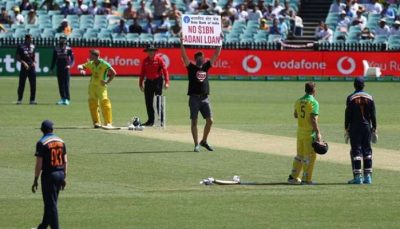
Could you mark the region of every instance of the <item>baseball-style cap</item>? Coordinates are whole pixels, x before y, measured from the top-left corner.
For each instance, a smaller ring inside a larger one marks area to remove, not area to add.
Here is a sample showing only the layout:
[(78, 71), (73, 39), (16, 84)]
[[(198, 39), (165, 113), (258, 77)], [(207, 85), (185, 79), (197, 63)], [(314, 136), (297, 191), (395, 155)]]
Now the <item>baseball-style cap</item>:
[(154, 45), (150, 45), (145, 48), (147, 49), (144, 49), (144, 52), (153, 51), (157, 51), (158, 50)]
[(365, 77), (358, 77), (354, 79), (354, 85), (357, 86), (363, 86), (365, 81), (364, 78)]
[(53, 130), (53, 125), (54, 125), (52, 121), (48, 120), (44, 120), (41, 125), (41, 130), (45, 132), (48, 132)]

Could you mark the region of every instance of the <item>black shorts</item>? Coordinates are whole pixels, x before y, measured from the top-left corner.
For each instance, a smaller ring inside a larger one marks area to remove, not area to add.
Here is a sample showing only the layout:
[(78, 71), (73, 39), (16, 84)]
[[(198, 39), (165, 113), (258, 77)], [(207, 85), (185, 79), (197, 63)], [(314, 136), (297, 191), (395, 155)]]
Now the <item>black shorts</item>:
[(198, 112), (200, 111), (204, 119), (211, 118), (212, 116), (211, 108), (209, 98), (208, 100), (208, 96), (200, 96), (190, 95), (189, 99), (190, 115), (190, 119), (197, 119), (198, 117)]

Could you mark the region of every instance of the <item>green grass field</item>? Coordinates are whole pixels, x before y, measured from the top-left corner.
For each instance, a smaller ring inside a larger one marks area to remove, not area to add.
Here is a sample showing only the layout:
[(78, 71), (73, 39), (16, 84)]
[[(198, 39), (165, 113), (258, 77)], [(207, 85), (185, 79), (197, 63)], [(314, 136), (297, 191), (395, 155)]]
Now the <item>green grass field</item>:
[[(49, 119), (55, 121), (56, 133), (67, 143), (69, 158), (68, 186), (60, 195), (59, 204), (60, 226), (67, 229), (92, 228), (112, 229), (117, 228), (398, 228), (400, 224), (400, 170), (374, 169), (374, 185), (353, 186), (344, 184), (351, 176), (351, 165), (317, 161), (314, 176), (316, 186), (291, 186), (278, 183), (285, 182), (291, 167), (292, 157), (271, 155), (267, 153), (243, 151), (218, 147), (215, 152), (194, 153), (192, 144), (125, 135), (92, 129), (87, 103), (87, 89), (88, 79), (74, 78), (71, 82), (72, 101), (70, 106), (56, 106), (58, 91), (55, 78), (38, 79), (37, 106), (27, 105), (29, 85), (26, 86), (24, 104), (19, 106), (13, 104), (16, 100), (17, 78), (1, 78), (0, 86), (0, 229), (37, 227), (43, 213), (43, 205), (40, 192), (33, 195), (30, 190), (33, 179), (35, 143), (41, 136), (39, 127), (42, 120)], [(226, 129), (282, 136), (295, 137), (296, 123), (292, 116), (293, 102), (304, 93), (304, 82), (211, 81), (211, 97), (216, 127)], [(367, 82), (366, 89), (376, 99), (380, 140), (376, 147), (394, 150), (400, 154), (399, 135), (400, 83)], [(320, 103), (320, 124), (324, 138), (329, 142), (343, 143), (344, 104), (347, 95), (353, 91), (351, 82), (317, 82), (317, 98)], [(143, 94), (139, 91), (137, 78), (118, 78), (110, 85), (109, 92), (113, 107), (114, 125), (126, 126), (127, 121), (136, 114), (145, 122), (146, 117)], [(167, 102), (168, 126), (187, 126), (187, 134), (190, 135), (188, 114), (187, 81), (172, 81), (170, 89), (166, 92)], [(264, 183), (260, 185), (216, 186), (206, 186), (198, 184), (201, 179), (211, 176), (222, 179), (229, 179), (234, 175), (240, 175), (242, 180)], [(216, 145), (219, 139), (213, 139), (211, 131), (211, 138)], [(344, 153), (329, 151), (330, 155)]]

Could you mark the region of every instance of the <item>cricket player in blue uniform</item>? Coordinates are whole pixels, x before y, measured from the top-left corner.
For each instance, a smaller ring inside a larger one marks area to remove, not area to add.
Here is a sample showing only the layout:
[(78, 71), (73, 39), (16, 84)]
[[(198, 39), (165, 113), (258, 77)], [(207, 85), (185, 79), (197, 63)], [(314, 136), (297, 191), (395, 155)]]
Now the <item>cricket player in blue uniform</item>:
[(21, 62), (21, 67), (19, 77), (19, 84), (17, 92), (18, 94), (18, 99), (16, 103), (18, 105), (22, 104), (22, 101), (25, 87), (26, 79), (28, 78), (30, 86), (30, 105), (36, 105), (37, 103), (35, 99), (36, 95), (36, 85), (35, 54), (35, 47), (32, 41), (32, 36), (28, 33), (25, 37), (24, 43), (17, 47), (16, 56), (17, 61)]
[[(348, 182), (350, 184), (372, 184), (372, 159), (371, 136), (376, 136), (376, 130), (377, 126), (375, 104), (372, 96), (363, 91), (365, 85), (363, 77), (359, 77), (354, 80), (354, 85), (355, 91), (347, 97), (345, 115), (345, 127), (346, 135), (350, 137), (351, 151), (350, 150), (351, 156), (353, 172), (353, 179)], [(363, 171), (362, 168), (362, 159), (363, 161)]]
[(59, 92), (61, 99), (55, 104), (60, 105), (70, 105), (70, 70), (74, 63), (74, 56), (71, 47), (67, 46), (67, 42), (66, 37), (62, 36), (59, 41), (59, 46), (54, 47), (52, 62), (50, 70), (53, 71), (55, 65), (57, 65), (57, 77), (59, 89)]
[(41, 174), (41, 186), (44, 205), (44, 215), (41, 224), (36, 228), (41, 229), (45, 229), (49, 226), (53, 229), (58, 229), (59, 227), (57, 203), (59, 191), (65, 188), (66, 184), (67, 166), (67, 159), (66, 148), (63, 140), (55, 135), (53, 133), (53, 123), (49, 120), (44, 120), (41, 125), (41, 130), (44, 136), (36, 143), (36, 152), (35, 154), (36, 158), (35, 175), (32, 187), (32, 192), (35, 193), (38, 187), (38, 179)]

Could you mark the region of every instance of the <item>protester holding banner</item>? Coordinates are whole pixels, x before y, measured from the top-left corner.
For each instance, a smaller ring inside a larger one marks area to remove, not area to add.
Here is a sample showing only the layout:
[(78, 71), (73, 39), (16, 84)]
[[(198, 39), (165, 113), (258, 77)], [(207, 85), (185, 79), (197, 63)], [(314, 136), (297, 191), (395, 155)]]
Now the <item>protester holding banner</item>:
[(148, 55), (143, 61), (140, 76), (139, 84), (140, 90), (144, 92), (145, 97), (145, 101), (148, 118), (148, 120), (141, 125), (148, 126), (154, 126), (154, 114), (153, 101), (155, 95), (162, 95), (163, 83), (166, 90), (169, 86), (169, 74), (165, 62), (161, 56), (155, 54), (158, 49), (151, 45), (144, 50)]
[[(222, 46), (217, 46), (213, 55), (210, 60), (206, 61), (203, 52), (200, 51), (195, 53), (194, 57), (195, 61), (195, 64), (191, 63), (187, 55), (185, 48), (183, 44), (183, 38), (181, 38), (181, 53), (186, 69), (187, 67), (189, 83), (188, 89), (191, 125), (191, 129), (192, 135), (194, 142), (195, 147), (193, 152), (200, 152), (200, 146), (206, 147), (205, 148), (210, 151), (214, 151), (213, 147), (208, 144), (207, 139), (210, 132), (213, 121), (211, 108), (210, 103), (208, 96), (210, 92), (209, 87), (208, 76), (208, 72), (219, 56), (220, 55)], [(198, 131), (197, 127), (198, 113), (200, 111), (202, 115), (206, 120), (206, 123), (204, 128), (203, 137), (199, 144), (198, 139)]]

